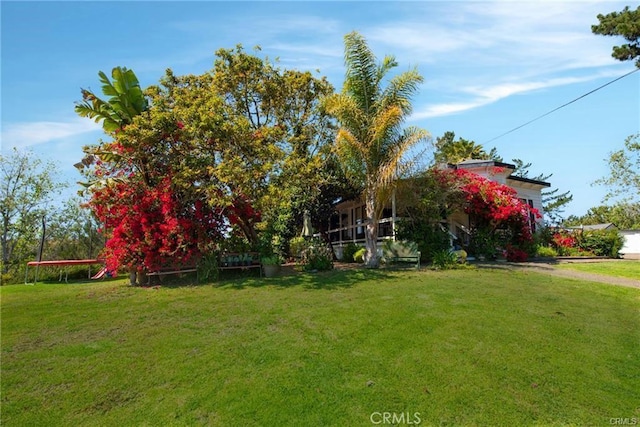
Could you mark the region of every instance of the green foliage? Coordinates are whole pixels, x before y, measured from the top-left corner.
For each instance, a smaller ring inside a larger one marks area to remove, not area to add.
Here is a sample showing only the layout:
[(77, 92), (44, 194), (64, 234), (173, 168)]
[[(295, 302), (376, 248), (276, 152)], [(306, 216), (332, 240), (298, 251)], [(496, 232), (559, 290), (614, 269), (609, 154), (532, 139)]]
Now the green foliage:
[[(282, 69), (267, 59), (245, 52), (241, 45), (233, 49), (218, 49), (213, 69), (204, 74), (177, 76), (169, 69), (159, 83), (142, 91), (132, 71), (118, 68), (113, 70), (113, 81), (99, 73), (106, 101), (83, 89), (83, 101), (75, 107), (78, 114), (103, 122), (103, 128), (113, 140), (86, 148), (85, 158), (78, 165), (92, 185), (103, 186), (115, 181), (126, 181), (153, 188), (159, 184), (160, 178), (171, 177), (171, 188), (184, 206), (199, 204), (218, 208), (232, 226), (232, 241), (241, 234), (250, 248), (232, 248), (238, 252), (249, 249), (286, 256), (289, 240), (298, 234), (304, 210), (310, 210), (312, 218), (324, 218), (332, 203), (345, 189), (332, 148), (336, 127), (319, 103), (321, 99), (333, 93), (333, 86), (324, 78), (315, 78), (312, 73)], [(202, 250), (227, 249), (238, 241), (224, 243), (212, 238), (202, 243)]]
[[(544, 214), (548, 223), (557, 225), (563, 221), (562, 214), (564, 211), (564, 207), (574, 199), (569, 190), (560, 194), (558, 188), (550, 190), (541, 190), (542, 203)], [(533, 177), (529, 177), (529, 168), (533, 165), (530, 163), (525, 163), (520, 159), (511, 159), (516, 167), (512, 174), (512, 175), (526, 178), (530, 178), (539, 181), (547, 182), (554, 174), (540, 174)]]
[(80, 198), (71, 198), (64, 203), (62, 207), (49, 217), (47, 224), (47, 232), (45, 246), (45, 252), (50, 259), (92, 259), (98, 257), (105, 244), (105, 235), (97, 231), (103, 226)]
[(207, 282), (216, 281), (219, 276), (219, 266), (220, 252), (214, 251), (206, 254), (199, 260), (198, 265), (198, 277), (199, 281), (204, 283)]
[(19, 273), (23, 272), (24, 263), (36, 259), (42, 228), (42, 218), (52, 218), (55, 214), (47, 208), (47, 204), (53, 196), (66, 186), (55, 179), (57, 167), (52, 163), (44, 163), (30, 152), (21, 152), (14, 148), (9, 156), (0, 155), (0, 245), (2, 256), (0, 263), (4, 281), (12, 282), (21, 280)]
[(483, 146), (472, 141), (461, 138), (455, 139), (455, 133), (451, 131), (447, 131), (443, 136), (436, 139), (434, 157), (434, 163), (443, 163), (456, 164), (466, 160), (491, 160), (502, 161), (502, 158), (498, 156), (496, 148), (494, 148), (488, 153), (484, 150)]
[(455, 269), (458, 264), (458, 256), (454, 252), (444, 249), (446, 250), (439, 250), (433, 253), (432, 258), (432, 265), (434, 269), (443, 270)]
[(303, 251), (308, 245), (307, 238), (300, 236), (292, 238), (289, 242), (289, 252), (290, 256), (297, 258), (301, 257)]
[(282, 260), (280, 256), (276, 254), (272, 254), (274, 255), (265, 256), (261, 257), (261, 263), (264, 265), (271, 265), (278, 266), (282, 264)]
[(590, 225), (612, 223), (619, 229), (640, 229), (640, 203), (618, 203), (611, 206), (604, 205), (590, 208), (585, 215), (579, 216), (569, 216), (563, 224), (565, 227), (572, 226)]
[[(607, 160), (609, 169), (608, 176), (596, 180), (593, 184), (602, 185), (609, 189), (604, 201), (621, 196), (624, 204), (636, 204), (640, 203), (640, 132), (626, 138), (623, 149), (618, 150), (610, 153)], [(640, 7), (638, 10), (638, 16), (640, 20)], [(636, 23), (640, 29), (640, 22)]]
[(75, 110), (78, 115), (94, 119), (96, 123), (102, 121), (103, 129), (108, 133), (112, 133), (131, 123), (135, 117), (148, 108), (148, 102), (142, 91), (135, 73), (125, 67), (114, 67), (112, 71), (112, 82), (102, 70), (98, 73), (102, 87), (103, 94), (109, 97), (106, 101), (99, 98), (93, 93), (85, 89), (80, 90), (84, 99), (76, 104)]
[(410, 257), (420, 257), (418, 246), (415, 242), (404, 240), (385, 240), (382, 244), (383, 260), (388, 263), (393, 263), (395, 258)]
[(495, 258), (497, 249), (501, 244), (499, 236), (492, 230), (488, 228), (477, 228), (472, 231), (471, 242), (469, 252), (473, 255), (477, 257), (483, 256), (487, 259), (491, 259)]
[(624, 244), (624, 237), (616, 230), (584, 230), (578, 236), (578, 247), (582, 250), (592, 253), (597, 256), (604, 256), (616, 258), (619, 257), (619, 253)]
[(612, 57), (622, 61), (635, 60), (636, 67), (640, 68), (640, 6), (634, 10), (626, 6), (621, 12), (613, 12), (606, 15), (599, 14), (597, 17), (599, 21), (599, 25), (592, 25), (591, 29), (594, 34), (609, 36), (622, 36), (628, 43), (613, 47)]
[(533, 236), (535, 245), (540, 246), (549, 246), (552, 244), (555, 231), (553, 228), (545, 224), (537, 228), (536, 232)]
[(443, 229), (439, 224), (430, 222), (434, 218), (414, 218), (410, 220), (409, 219), (397, 222), (396, 227), (396, 234), (399, 239), (404, 240), (412, 239), (416, 244), (418, 249), (421, 253), (422, 261), (431, 261), (434, 257), (436, 253), (449, 250), (451, 245), (449, 233)]
[(357, 261), (354, 257), (354, 255), (364, 249), (363, 247), (352, 242), (343, 247), (342, 257), (342, 261), (349, 263), (352, 262), (363, 262), (361, 261)]
[(366, 248), (362, 247), (361, 247), (356, 251), (355, 251), (352, 257), (353, 260), (358, 263), (364, 263), (366, 254)]
[(557, 251), (553, 248), (548, 246), (537, 246), (535, 255), (538, 257), (554, 257), (558, 256), (558, 255)]
[(309, 245), (302, 251), (301, 264), (306, 271), (320, 271), (331, 270), (333, 267), (333, 251), (320, 239), (314, 238), (309, 241)]

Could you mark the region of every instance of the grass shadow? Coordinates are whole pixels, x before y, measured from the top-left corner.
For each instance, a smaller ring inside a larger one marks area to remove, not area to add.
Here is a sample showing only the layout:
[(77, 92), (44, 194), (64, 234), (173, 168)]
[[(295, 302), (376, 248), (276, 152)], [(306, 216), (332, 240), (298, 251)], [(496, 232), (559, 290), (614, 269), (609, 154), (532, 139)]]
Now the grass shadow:
[(359, 268), (355, 269), (336, 269), (328, 271), (316, 272), (306, 272), (300, 271), (288, 272), (272, 278), (251, 278), (221, 281), (214, 283), (215, 287), (220, 289), (235, 290), (241, 290), (247, 288), (256, 288), (270, 286), (282, 289), (294, 287), (301, 287), (314, 290), (335, 290), (339, 289), (350, 288), (363, 281), (370, 280), (380, 280), (390, 277), (390, 272), (383, 270), (379, 270)]
[[(69, 285), (82, 285), (102, 283), (108, 283), (113, 282), (122, 281), (124, 277), (122, 276), (117, 276), (115, 277), (107, 277), (99, 279), (81, 278), (68, 278), (67, 282), (64, 279), (60, 280), (56, 278), (51, 278), (39, 279), (35, 284), (41, 284), (50, 285), (54, 284)], [(26, 285), (33, 285), (33, 282), (27, 282)]]

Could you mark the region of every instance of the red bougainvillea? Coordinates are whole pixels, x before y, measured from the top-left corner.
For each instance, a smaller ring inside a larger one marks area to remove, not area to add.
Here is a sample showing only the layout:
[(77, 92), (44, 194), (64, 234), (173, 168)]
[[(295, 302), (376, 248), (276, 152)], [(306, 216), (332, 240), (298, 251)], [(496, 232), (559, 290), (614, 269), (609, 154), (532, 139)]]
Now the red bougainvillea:
[(508, 240), (503, 243), (508, 256), (513, 260), (522, 261), (526, 259), (526, 252), (521, 249), (532, 242), (532, 234), (530, 221), (532, 217), (536, 219), (541, 218), (540, 213), (519, 199), (516, 191), (512, 188), (463, 169), (445, 169), (437, 172), (440, 180), (450, 186), (458, 189), (464, 201), (463, 205), (465, 213), (471, 216), (476, 230), (481, 230), (485, 233), (494, 233), (498, 230), (508, 231)]
[(516, 190), (503, 184), (488, 179), (463, 169), (459, 169), (454, 172), (458, 178), (467, 201), (465, 212), (473, 216), (478, 225), (494, 229), (507, 227), (515, 233), (516, 243), (526, 243), (532, 240), (530, 221), (531, 214), (537, 219), (542, 218), (537, 209), (531, 207), (518, 198)]
[(554, 245), (557, 248), (567, 249), (577, 247), (577, 240), (575, 236), (566, 233), (562, 233), (558, 232), (553, 235), (552, 240)]
[(209, 208), (206, 203), (199, 201), (186, 204), (179, 199), (172, 189), (170, 177), (166, 177), (153, 188), (137, 185), (132, 182), (117, 181), (94, 192), (90, 205), (98, 218), (110, 232), (104, 253), (108, 270), (115, 272), (121, 267), (153, 270), (162, 267), (188, 264), (195, 261), (201, 254), (204, 243), (219, 237), (222, 221), (218, 210)]

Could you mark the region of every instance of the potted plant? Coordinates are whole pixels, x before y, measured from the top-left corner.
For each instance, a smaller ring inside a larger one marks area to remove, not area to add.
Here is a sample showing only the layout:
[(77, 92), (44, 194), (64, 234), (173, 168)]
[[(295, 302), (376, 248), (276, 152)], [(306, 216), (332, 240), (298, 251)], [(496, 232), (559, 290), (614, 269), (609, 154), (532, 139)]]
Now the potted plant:
[(261, 258), (261, 262), (263, 267), (264, 273), (266, 277), (274, 277), (280, 270), (281, 261), (278, 255), (273, 254), (271, 255), (265, 256)]

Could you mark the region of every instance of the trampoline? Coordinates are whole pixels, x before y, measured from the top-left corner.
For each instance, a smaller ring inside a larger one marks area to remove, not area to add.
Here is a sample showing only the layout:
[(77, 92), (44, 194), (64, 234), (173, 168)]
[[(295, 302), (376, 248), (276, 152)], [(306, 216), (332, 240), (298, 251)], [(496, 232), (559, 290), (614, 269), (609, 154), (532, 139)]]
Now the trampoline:
[[(64, 267), (65, 278), (65, 282), (68, 283), (68, 267), (72, 266), (81, 265), (104, 264), (104, 260), (100, 259), (84, 259), (82, 260), (61, 260), (39, 261), (34, 261), (28, 262), (25, 271), (25, 284), (28, 284), (28, 277), (29, 267), (35, 267), (35, 271), (33, 285), (37, 282), (39, 267)], [(63, 270), (60, 270), (60, 281), (62, 281)], [(89, 278), (93, 278), (91, 275), (90, 268), (89, 271)], [(97, 278), (101, 278), (104, 276), (96, 277)]]

